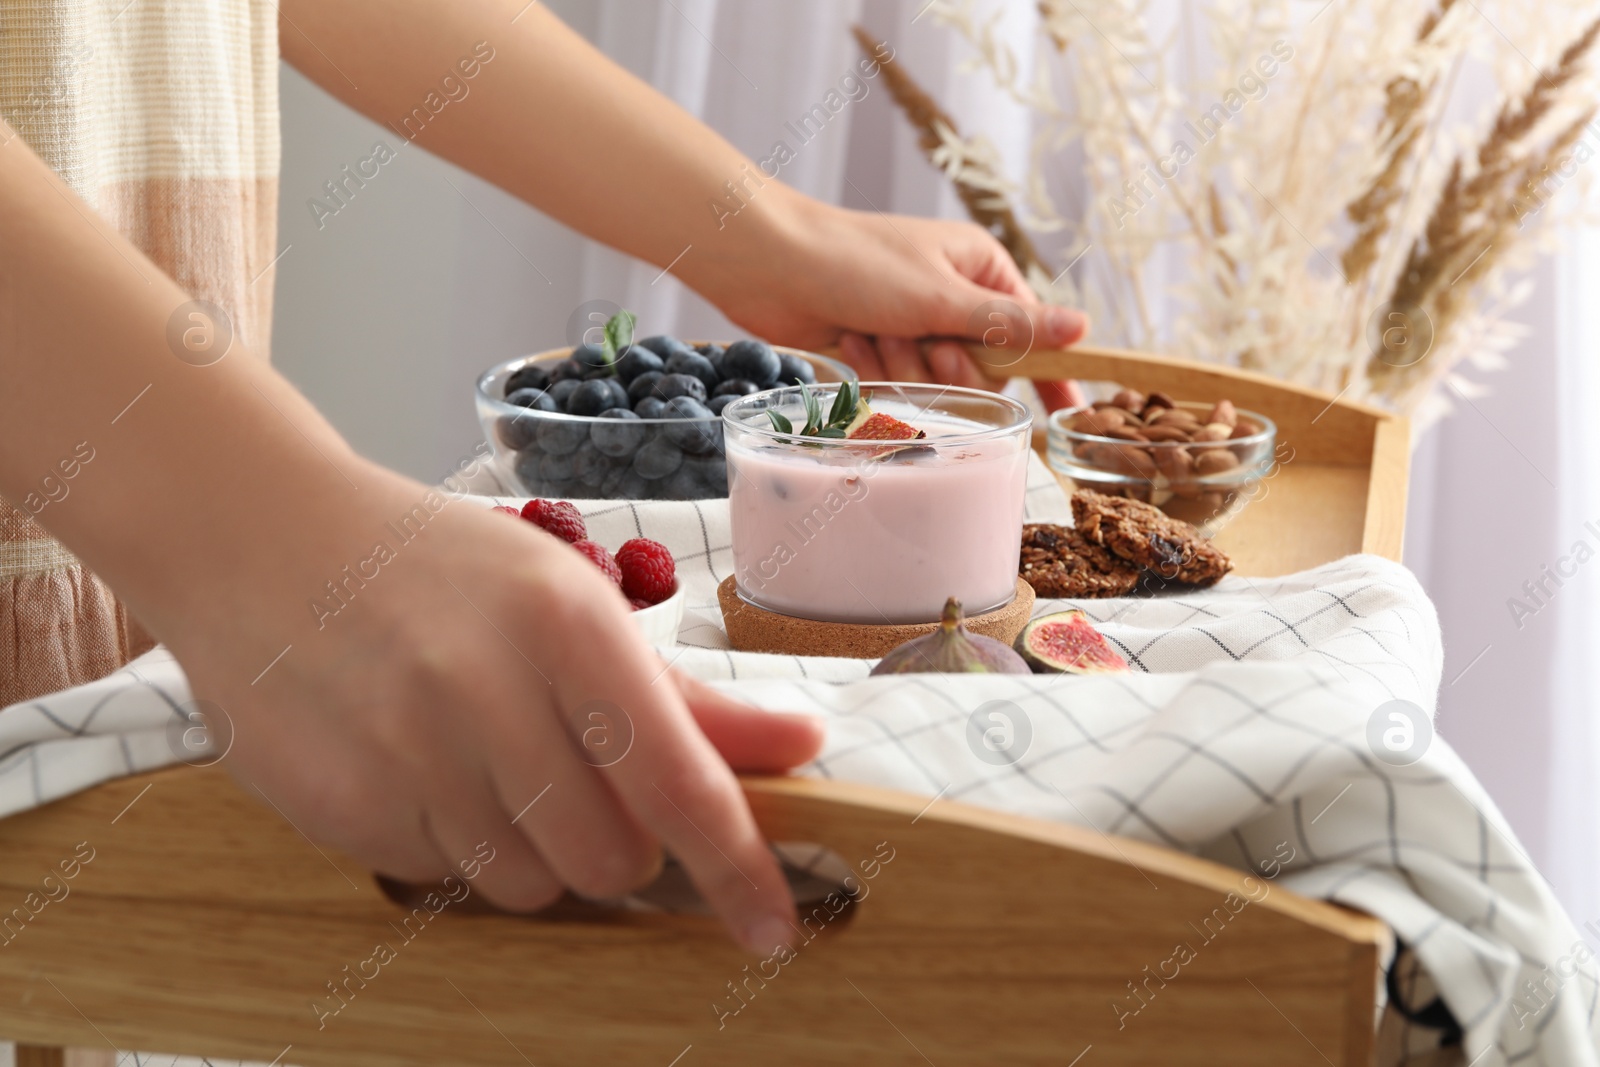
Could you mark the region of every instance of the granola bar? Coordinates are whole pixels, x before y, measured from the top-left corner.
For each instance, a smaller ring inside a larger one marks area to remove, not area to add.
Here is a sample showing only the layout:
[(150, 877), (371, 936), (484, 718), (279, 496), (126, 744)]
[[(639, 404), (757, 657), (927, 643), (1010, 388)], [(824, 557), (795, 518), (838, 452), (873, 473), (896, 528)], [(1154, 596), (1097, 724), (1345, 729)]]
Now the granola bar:
[(1215, 583), (1233, 568), (1227, 555), (1199, 534), (1192, 525), (1170, 517), (1156, 507), (1131, 499), (1108, 496), (1080, 489), (1073, 494), (1072, 505), (1076, 530), (1090, 543), (1104, 547), (1121, 560), (1151, 572), (1156, 578), (1191, 586), (1207, 586)]
[(1134, 588), (1140, 577), (1139, 569), (1120, 560), (1102, 546), (1090, 543), (1075, 529), (1052, 524), (1025, 524), (1022, 538), (1020, 574), (1042, 598), (1091, 598), (1124, 596)]

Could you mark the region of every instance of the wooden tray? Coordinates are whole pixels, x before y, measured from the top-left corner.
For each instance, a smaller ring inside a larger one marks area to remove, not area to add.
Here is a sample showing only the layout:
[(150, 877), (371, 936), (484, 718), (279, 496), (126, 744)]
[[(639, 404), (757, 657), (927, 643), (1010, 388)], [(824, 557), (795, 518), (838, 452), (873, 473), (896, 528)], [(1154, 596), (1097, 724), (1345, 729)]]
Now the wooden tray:
[[(110, 1048), (156, 1050), (309, 1065), (515, 1067), (536, 1063), (702, 1067), (753, 1063), (792, 1067), (850, 1062), (903, 1067), (1204, 1065), (1350, 1067), (1371, 1064), (1380, 958), (1392, 942), (1382, 922), (1275, 887), (1168, 983), (1148, 977), (1248, 876), (1176, 851), (1085, 829), (835, 781), (773, 778), (746, 780), (746, 796), (769, 839), (824, 843), (851, 864), (894, 850), (851, 922), (820, 934), (769, 982), (703, 917), (619, 913), (537, 918), (447, 913), (437, 919), (322, 1029), (312, 1006), (408, 914), (379, 893), (370, 875), (336, 852), (317, 849), (218, 770), (181, 769), (118, 780), (0, 822), (0, 902), (38, 900), (41, 876), (86, 840), (98, 850), (63, 901), (49, 904), (0, 950), (0, 1033), (20, 1040), (18, 1065), (62, 1065), (62, 1045), (92, 1046), (77, 1061), (111, 1063)], [(1360, 551), (1400, 556), (1409, 436), (1405, 420), (1257, 375), (1129, 352), (1087, 347), (1029, 354), (1012, 372), (1039, 379), (1103, 379), (1199, 401), (1226, 398), (1273, 417), (1292, 453), (1261, 498), (1219, 537), (1245, 574), (1282, 574)], [(1137, 985), (1157, 998), (1122, 1027), (1111, 1005)], [(714, 1008), (737, 985), (751, 992), (738, 1016), (720, 1020)]]

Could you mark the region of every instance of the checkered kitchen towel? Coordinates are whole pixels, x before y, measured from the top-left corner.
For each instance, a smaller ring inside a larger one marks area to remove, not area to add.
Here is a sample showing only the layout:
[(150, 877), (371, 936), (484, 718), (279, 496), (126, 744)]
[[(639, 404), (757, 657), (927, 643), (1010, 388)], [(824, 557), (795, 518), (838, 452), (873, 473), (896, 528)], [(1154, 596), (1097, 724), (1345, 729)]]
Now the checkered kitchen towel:
[[(1522, 1062), (1600, 1066), (1596, 971), (1583, 941), (1480, 784), (1430, 725), (1443, 662), (1437, 618), (1413, 575), (1395, 563), (1362, 555), (1278, 579), (1228, 578), (1215, 588), (1181, 596), (1080, 602), (1136, 669), (1117, 677), (915, 676), (869, 679), (864, 662), (731, 652), (718, 623), (715, 585), (731, 571), (728, 512), (723, 502), (641, 503), (597, 501), (581, 503), (593, 537), (606, 545), (644, 535), (666, 542), (678, 559), (690, 606), (674, 661), (760, 706), (815, 712), (831, 720), (826, 749), (806, 772), (969, 802), (1163, 844), (1259, 873), (1283, 865), (1277, 884), (1377, 915), (1394, 929), (1464, 1031), (1465, 1061), (1477, 1067)], [(179, 667), (159, 648), (108, 679), (0, 712), (0, 814), (171, 761), (165, 733), (189, 695)], [(1030, 477), (1029, 517), (1070, 522), (1067, 501), (1037, 463)], [(1436, 1031), (1404, 1027), (1385, 1036), (1386, 1062), (1440, 1040)], [(970, 739), (975, 713), (983, 726), (1003, 725), (1010, 741), (999, 754)], [(1037, 612), (1061, 610), (1066, 602), (1041, 601)]]

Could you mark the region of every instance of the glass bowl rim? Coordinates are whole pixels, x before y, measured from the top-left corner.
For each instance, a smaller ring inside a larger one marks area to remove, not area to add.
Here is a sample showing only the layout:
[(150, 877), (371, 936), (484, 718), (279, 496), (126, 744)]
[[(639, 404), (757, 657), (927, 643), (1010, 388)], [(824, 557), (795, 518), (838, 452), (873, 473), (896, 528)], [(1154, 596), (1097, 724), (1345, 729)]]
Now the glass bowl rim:
[[(489, 381), (503, 372), (543, 361), (556, 362), (568, 358), (576, 346), (566, 346), (521, 356), (496, 364), (480, 374), (475, 382), (475, 395), (480, 402), (489, 404), (496, 415), (518, 417), (522, 412), (543, 419), (581, 423), (588, 425), (601, 421), (598, 416), (585, 416), (539, 410), (510, 404), (502, 397), (494, 397), (487, 389)], [(850, 376), (846, 380), (855, 380), (855, 370), (841, 361), (818, 353), (786, 346), (770, 345), (775, 352), (795, 355), (826, 366), (837, 374)], [(687, 425), (707, 425), (721, 421), (721, 415), (714, 413), (706, 418), (680, 419), (663, 418), (626, 420), (622, 419), (603, 421), (629, 425), (654, 426), (674, 424)], [(723, 345), (731, 342), (709, 342), (684, 340), (685, 344), (713, 343)], [(726, 407), (734, 406), (731, 401)]]
[[(1048, 439), (1067, 443), (1109, 443), (1135, 446), (1139, 448), (1161, 448), (1168, 449), (1186, 447), (1210, 448), (1241, 445), (1252, 446), (1275, 440), (1277, 426), (1274, 421), (1261, 413), (1245, 409), (1235, 409), (1238, 417), (1253, 420), (1263, 426), (1259, 432), (1241, 437), (1202, 442), (1190, 441), (1134, 441), (1073, 430), (1066, 424), (1070, 419), (1086, 411), (1095, 410), (1092, 405), (1059, 409), (1049, 414), (1047, 431)], [(1208, 407), (1215, 406), (1202, 401), (1177, 401), (1178, 406)]]
[[(990, 401), (1013, 413), (1013, 421), (1007, 425), (925, 439), (924, 444), (947, 448), (1030, 433), (1033, 420), (1032, 411), (1020, 401), (991, 390), (908, 382), (857, 382), (864, 394), (873, 389), (902, 389), (901, 398), (916, 406), (902, 390), (935, 391), (935, 399), (946, 394)], [(789, 392), (799, 395), (800, 386), (782, 386), (739, 397), (724, 407), (722, 417), (728, 427), (763, 436), (780, 445), (795, 447), (802, 441), (804, 447), (839, 448), (854, 450), (884, 447), (884, 441), (852, 441), (848, 439), (805, 437), (797, 433), (783, 433), (768, 423), (764, 425), (751, 420), (741, 421), (735, 414), (735, 409), (778, 393)], [(840, 383), (820, 383), (825, 387)]]

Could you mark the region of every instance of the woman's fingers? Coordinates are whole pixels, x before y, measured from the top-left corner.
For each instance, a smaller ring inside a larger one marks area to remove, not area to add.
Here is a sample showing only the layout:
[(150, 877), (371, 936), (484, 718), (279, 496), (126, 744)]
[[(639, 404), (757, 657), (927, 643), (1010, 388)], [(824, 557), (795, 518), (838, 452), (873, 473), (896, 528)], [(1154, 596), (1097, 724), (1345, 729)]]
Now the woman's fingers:
[(445, 861), (443, 870), (423, 884), (432, 884), (451, 874), (459, 878), (474, 873), (473, 885), (490, 903), (510, 912), (533, 912), (555, 903), (563, 894), (563, 882), (511, 824), (486, 786), (468, 787), (453, 797), (436, 799), (425, 818), (424, 830)]
[(926, 383), (931, 381), (927, 365), (916, 341), (907, 338), (886, 336), (878, 338), (878, 348), (889, 376), (887, 380), (899, 382)]
[(845, 362), (851, 366), (862, 380), (873, 381), (889, 380), (882, 361), (872, 340), (858, 333), (846, 332), (840, 336), (839, 346), (841, 355)]
[(701, 730), (722, 757), (734, 770), (755, 773), (776, 773), (788, 770), (812, 759), (821, 748), (825, 731), (822, 721), (810, 716), (761, 710), (739, 702), (715, 689), (682, 673), (674, 672), (674, 680)]
[(792, 938), (793, 905), (784, 877), (757, 826), (734, 774), (696, 724), (682, 696), (623, 613), (598, 603), (557, 614), (547, 625), (574, 654), (565, 657), (571, 667), (553, 680), (571, 734), (576, 737), (582, 732), (572, 713), (586, 707), (604, 707), (631, 728), (634, 741), (625, 756), (595, 770), (614, 792), (627, 813), (683, 864), (697, 888), (742, 944), (754, 952), (769, 953)]
[(937, 381), (968, 388), (993, 390), (998, 388), (1004, 383), (988, 377), (974, 360), (964, 344), (954, 341), (935, 341), (928, 346), (927, 361)]
[(507, 825), (514, 825), (523, 839), (534, 847), (560, 882), (584, 897), (601, 898), (620, 897), (649, 883), (660, 871), (662, 860), (659, 844), (627, 811), (599, 770), (628, 758), (635, 740), (633, 723), (619, 708), (599, 700), (564, 711), (529, 715), (527, 707), (505, 701), (517, 721), (504, 721), (487, 756), (497, 801)]

